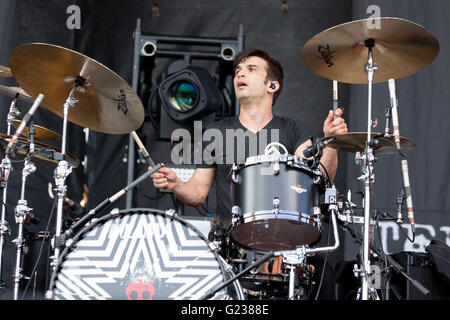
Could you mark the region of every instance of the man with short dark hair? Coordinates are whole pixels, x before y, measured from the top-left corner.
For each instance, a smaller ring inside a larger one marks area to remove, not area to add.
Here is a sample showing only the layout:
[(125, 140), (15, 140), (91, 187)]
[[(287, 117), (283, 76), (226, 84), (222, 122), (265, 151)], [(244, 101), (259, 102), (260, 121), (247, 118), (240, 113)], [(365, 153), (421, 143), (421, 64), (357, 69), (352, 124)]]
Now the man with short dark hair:
[[(226, 129), (242, 129), (248, 134), (253, 134), (257, 136), (262, 129), (270, 130), (275, 128), (279, 130), (279, 142), (286, 146), (289, 153), (303, 158), (303, 151), (312, 144), (310, 137), (303, 126), (291, 119), (273, 115), (272, 106), (283, 86), (283, 71), (280, 63), (263, 50), (257, 49), (245, 49), (235, 57), (235, 66), (234, 87), (236, 96), (240, 103), (240, 112), (238, 116), (226, 118), (209, 125), (206, 129), (216, 128), (224, 132), (223, 137), (226, 137)], [(178, 179), (174, 171), (169, 168), (163, 167), (151, 176), (156, 188), (167, 188), (173, 191), (178, 200), (189, 206), (197, 207), (204, 202), (210, 190), (212, 183), (216, 178), (217, 198), (217, 214), (225, 224), (231, 222), (231, 204), (228, 177), (232, 164), (226, 161), (226, 154), (234, 152), (225, 146), (227, 141), (223, 141), (224, 152), (215, 155), (215, 164), (202, 164), (197, 168), (189, 181), (185, 182)], [(328, 115), (323, 124), (324, 136), (347, 133), (347, 125), (341, 116), (343, 111), (337, 108), (335, 121), (333, 110), (330, 110)], [(338, 151), (329, 147), (325, 147), (321, 161), (327, 171), (332, 181), (335, 177), (338, 161)], [(235, 162), (241, 162), (246, 160), (234, 158)], [(245, 158), (254, 155), (246, 153)]]
[[(283, 87), (283, 70), (281, 64), (266, 52), (259, 49), (245, 49), (236, 56), (234, 63), (235, 68), (234, 83), (235, 94), (240, 103), (240, 112), (238, 116), (229, 117), (213, 123), (208, 126), (206, 130), (214, 128), (222, 133), (222, 137), (229, 137), (230, 130), (244, 134), (249, 140), (257, 144), (256, 153), (249, 151), (256, 149), (248, 145), (248, 141), (245, 146), (237, 146), (233, 139), (223, 139), (218, 147), (214, 149), (213, 161), (206, 161), (196, 169), (190, 180), (186, 182), (179, 180), (174, 171), (169, 168), (163, 167), (151, 176), (155, 187), (160, 188), (167, 188), (173, 191), (178, 200), (187, 205), (196, 207), (203, 203), (207, 197), (214, 180), (216, 180), (217, 206), (212, 231), (220, 226), (225, 228), (232, 222), (230, 186), (228, 177), (233, 163), (243, 163), (249, 157), (264, 153), (264, 147), (274, 140), (286, 147), (288, 154), (303, 157), (303, 151), (312, 144), (310, 137), (303, 126), (291, 119), (273, 115), (272, 108)], [(325, 136), (348, 133), (347, 125), (341, 116), (343, 112), (340, 108), (335, 113), (330, 110), (323, 124), (323, 132)], [(335, 177), (338, 161), (338, 151), (327, 146), (323, 151), (321, 161), (332, 181)], [(237, 152), (238, 147), (242, 147), (245, 151), (241, 153)], [(267, 140), (260, 143), (264, 136)]]

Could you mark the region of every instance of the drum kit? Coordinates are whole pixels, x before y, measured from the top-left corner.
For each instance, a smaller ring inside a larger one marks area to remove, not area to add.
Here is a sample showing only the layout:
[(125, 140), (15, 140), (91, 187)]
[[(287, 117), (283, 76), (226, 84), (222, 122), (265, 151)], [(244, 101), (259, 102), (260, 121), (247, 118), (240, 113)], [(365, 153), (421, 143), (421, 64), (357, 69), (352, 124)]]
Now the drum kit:
[[(415, 23), (400, 18), (380, 18), (381, 29), (371, 29), (366, 20), (353, 21), (325, 30), (308, 41), (302, 49), (302, 60), (311, 71), (334, 82), (333, 101), (337, 108), (337, 82), (368, 84), (368, 132), (355, 132), (321, 138), (307, 150), (311, 156), (310, 160), (286, 154), (265, 154), (247, 158), (244, 164), (233, 164), (230, 176), (232, 200), (232, 221), (225, 235), (210, 241), (197, 229), (172, 210), (140, 209), (122, 210), (114, 209), (99, 219), (100, 212), (164, 165), (154, 164), (135, 131), (144, 122), (144, 109), (139, 98), (130, 86), (111, 70), (87, 56), (59, 46), (41, 43), (24, 44), (14, 49), (10, 56), (10, 68), (0, 66), (0, 77), (15, 77), (21, 88), (0, 86), (0, 93), (13, 98), (7, 118), (7, 133), (0, 136), (4, 158), (1, 164), (1, 185), (3, 189), (3, 203), (6, 203), (8, 178), (12, 168), (12, 159), (24, 160), (21, 195), (14, 212), (19, 234), (14, 241), (16, 248), (16, 262), (14, 274), (14, 299), (19, 299), (20, 283), (23, 278), (22, 259), (24, 245), (23, 226), (30, 210), (27, 204), (25, 188), (27, 176), (36, 171), (36, 164), (53, 166), (57, 200), (56, 225), (53, 236), (52, 274), (46, 295), (47, 299), (243, 299), (252, 298), (264, 299), (283, 296), (288, 299), (304, 299), (312, 289), (315, 267), (306, 261), (317, 253), (333, 251), (339, 248), (338, 223), (362, 223), (364, 232), (361, 250), (363, 257), (355, 272), (360, 281), (359, 299), (367, 300), (376, 294), (369, 282), (371, 253), (369, 232), (373, 223), (370, 206), (370, 189), (374, 182), (373, 164), (377, 155), (413, 149), (416, 143), (400, 136), (394, 80), (413, 74), (431, 63), (439, 51), (438, 42), (431, 33)], [(110, 134), (131, 134), (152, 168), (132, 183), (100, 204), (67, 229), (63, 229), (63, 213), (67, 190), (66, 179), (79, 164), (78, 159), (67, 152), (67, 121), (95, 131)], [(364, 217), (349, 216), (351, 200), (343, 201), (327, 175), (318, 168), (324, 146), (354, 153), (364, 173), (360, 178), (364, 185)], [(372, 83), (389, 81), (394, 132), (372, 133)], [(33, 123), (32, 115), (40, 105), (63, 119), (62, 135)], [(331, 221), (335, 244), (318, 248), (322, 233), (322, 221)], [(406, 159), (402, 164), (411, 227), (415, 228)], [(0, 269), (2, 264), (4, 239), (9, 231), (3, 206), (0, 228)], [(16, 106), (18, 99), (34, 104), (22, 120), (16, 119), (20, 114)], [(45, 144), (41, 140), (61, 140), (61, 149)], [(11, 134), (11, 126), (17, 129)]]

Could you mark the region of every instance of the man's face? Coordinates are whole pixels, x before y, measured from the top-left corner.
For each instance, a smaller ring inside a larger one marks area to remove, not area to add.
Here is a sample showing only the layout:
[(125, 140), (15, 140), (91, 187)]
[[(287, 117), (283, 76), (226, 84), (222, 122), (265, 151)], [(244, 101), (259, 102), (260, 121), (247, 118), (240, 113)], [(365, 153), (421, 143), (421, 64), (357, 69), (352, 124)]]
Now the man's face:
[(238, 100), (242, 102), (250, 99), (262, 97), (267, 95), (267, 72), (268, 66), (266, 61), (256, 56), (251, 56), (240, 62), (235, 71), (234, 82), (235, 93)]

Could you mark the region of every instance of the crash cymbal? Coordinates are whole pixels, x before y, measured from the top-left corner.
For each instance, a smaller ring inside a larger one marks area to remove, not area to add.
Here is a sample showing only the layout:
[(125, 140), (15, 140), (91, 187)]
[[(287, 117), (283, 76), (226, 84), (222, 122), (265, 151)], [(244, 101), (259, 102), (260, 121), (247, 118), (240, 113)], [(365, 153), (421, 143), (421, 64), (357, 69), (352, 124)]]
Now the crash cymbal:
[(17, 87), (11, 87), (0, 85), (0, 94), (3, 94), (12, 98), (16, 98), (17, 93), (19, 93), (19, 95), (18, 99), (24, 101), (31, 103), (33, 103), (34, 99), (26, 92), (21, 88)]
[(14, 49), (10, 56), (10, 66), (16, 80), (31, 96), (35, 97), (40, 93), (45, 95), (43, 102), (45, 108), (63, 118), (63, 106), (72, 88), (78, 85), (74, 95), (78, 102), (69, 110), (68, 121), (98, 132), (114, 134), (130, 133), (141, 126), (145, 117), (144, 109), (141, 101), (132, 88), (118, 75), (100, 63), (80, 53), (55, 45), (40, 43), (23, 44)]
[[(36, 140), (57, 140), (61, 139), (61, 135), (51, 130), (44, 127), (38, 125), (34, 125), (35, 129), (35, 134), (34, 136)], [(14, 120), (12, 123), (13, 125), (16, 129), (21, 125), (22, 121), (18, 120)], [(29, 137), (29, 128), (25, 127), (22, 133), (24, 135), (28, 137)]]
[[(365, 44), (365, 40), (374, 39), (373, 54), (373, 62), (377, 64), (378, 69), (374, 74), (373, 83), (388, 81), (390, 79), (399, 79), (415, 73), (429, 65), (435, 58), (439, 51), (439, 43), (432, 33), (419, 25), (404, 19), (398, 18), (383, 17), (378, 20), (366, 19), (349, 22), (328, 29), (311, 38), (304, 46), (302, 50), (302, 59), (306, 66), (313, 72), (325, 78), (345, 83), (361, 84), (368, 83), (368, 79), (365, 68), (368, 58), (368, 49)], [(379, 21), (380, 28), (372, 28), (374, 22)]]
[(12, 73), (10, 68), (3, 66), (0, 65), (0, 77), (12, 77)]
[[(37, 164), (50, 166), (57, 167), (59, 162), (56, 155), (57, 153), (61, 154), (61, 150), (55, 147), (39, 142), (35, 142), (35, 151), (31, 161)], [(26, 139), (19, 137), (17, 141), (13, 150), (13, 155), (10, 157), (17, 160), (22, 160), (26, 157), (29, 152), (30, 146), (30, 141)], [(72, 168), (77, 168), (79, 164), (79, 160), (74, 156), (66, 152), (64, 158)], [(4, 134), (0, 134), (0, 143), (1, 151), (4, 153), (10, 140), (12, 136)]]
[[(352, 133), (341, 134), (329, 136), (331, 140), (327, 145), (333, 148), (338, 149), (342, 151), (355, 153), (358, 152), (362, 152), (365, 150), (367, 138), (367, 132), (350, 132)], [(385, 154), (392, 154), (397, 152), (394, 135), (385, 136), (384, 134), (376, 133), (371, 133), (372, 139), (378, 136), (378, 142), (374, 147), (373, 145), (373, 150), (376, 155)], [(400, 137), (400, 146), (402, 151), (407, 150), (411, 150), (416, 147), (416, 143), (408, 138)]]

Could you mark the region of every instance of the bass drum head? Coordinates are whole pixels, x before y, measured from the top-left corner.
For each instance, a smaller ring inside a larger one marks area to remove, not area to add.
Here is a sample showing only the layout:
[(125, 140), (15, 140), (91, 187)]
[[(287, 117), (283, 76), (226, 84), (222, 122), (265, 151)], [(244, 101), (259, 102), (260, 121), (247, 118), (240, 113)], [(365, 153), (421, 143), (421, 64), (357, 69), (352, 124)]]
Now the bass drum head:
[[(197, 300), (210, 291), (218, 287), (229, 278), (234, 276), (227, 265), (211, 247), (205, 237), (192, 225), (173, 215), (174, 211), (163, 211), (151, 209), (133, 209), (113, 212), (92, 222), (79, 232), (61, 254), (52, 276), (50, 287), (53, 299), (64, 300)], [(243, 299), (242, 289), (236, 280), (226, 288), (219, 291), (210, 299)]]

